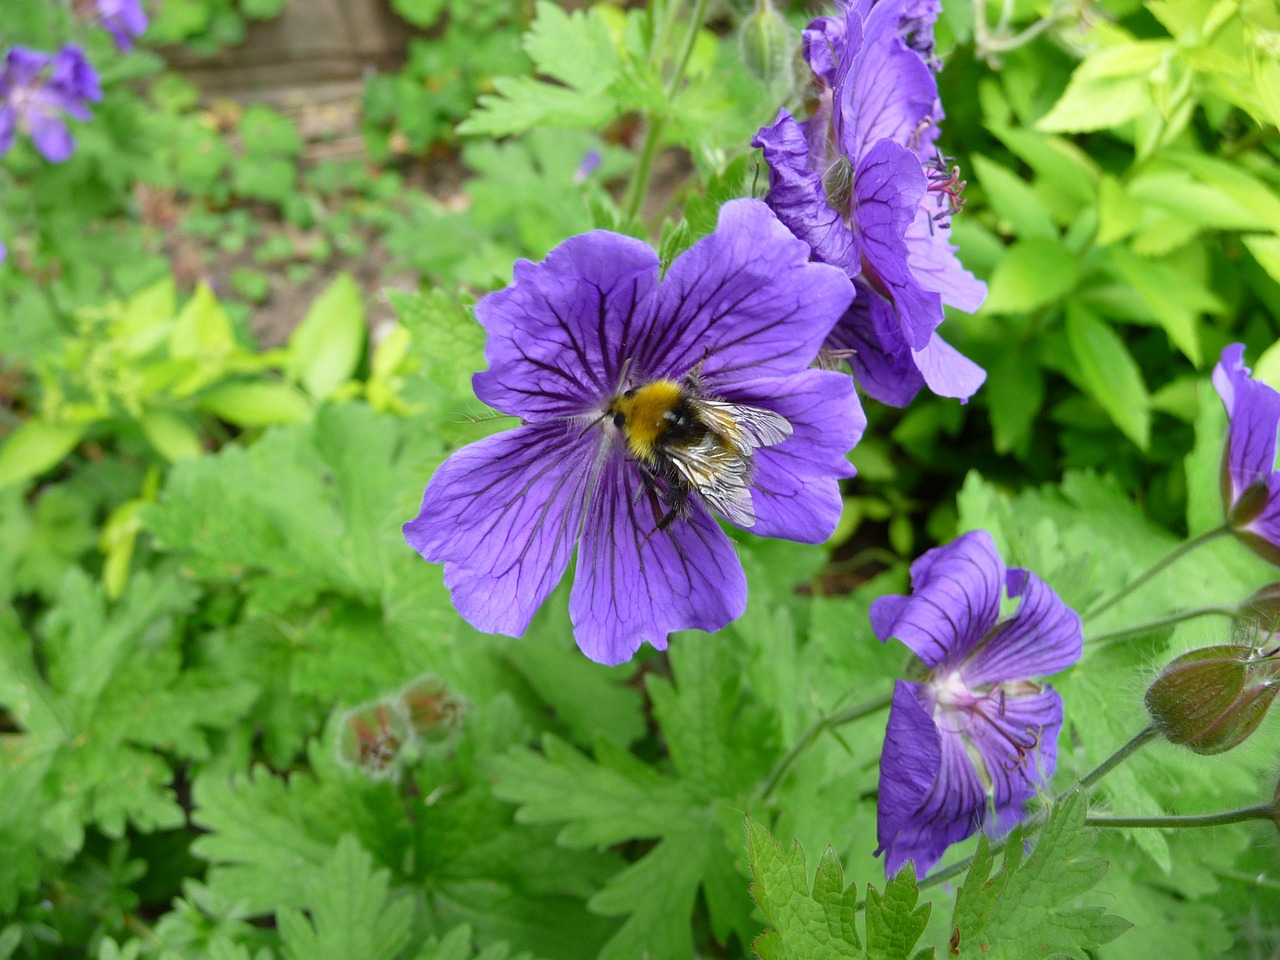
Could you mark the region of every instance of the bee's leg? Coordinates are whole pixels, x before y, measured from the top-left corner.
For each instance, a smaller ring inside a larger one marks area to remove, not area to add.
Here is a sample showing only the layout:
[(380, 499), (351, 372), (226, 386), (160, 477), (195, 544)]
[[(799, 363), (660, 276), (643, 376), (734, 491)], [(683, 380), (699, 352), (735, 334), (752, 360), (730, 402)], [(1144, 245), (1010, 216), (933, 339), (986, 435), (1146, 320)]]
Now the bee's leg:
[(642, 489), (636, 492), (636, 501), (643, 494), (647, 494), (657, 529), (664, 529), (664, 520), (667, 524), (671, 521), (665, 519), (662, 505), (667, 498), (658, 485), (656, 477), (650, 469), (637, 461), (634, 461), (638, 469), (642, 480)]
[(657, 531), (665, 530), (677, 519), (682, 519), (689, 514), (688, 501), (688, 492), (681, 487), (673, 485), (664, 502), (668, 508), (666, 513), (657, 522)]

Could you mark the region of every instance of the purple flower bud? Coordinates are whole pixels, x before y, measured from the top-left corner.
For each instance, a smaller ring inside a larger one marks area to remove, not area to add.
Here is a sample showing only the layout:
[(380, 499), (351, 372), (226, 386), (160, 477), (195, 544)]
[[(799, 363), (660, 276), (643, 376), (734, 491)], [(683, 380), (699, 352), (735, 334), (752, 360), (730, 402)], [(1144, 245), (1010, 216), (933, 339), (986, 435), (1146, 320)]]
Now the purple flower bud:
[(1257, 729), (1280, 689), (1280, 648), (1268, 652), (1244, 646), (1228, 644), (1193, 650), (1171, 661), (1147, 691), (1145, 701), (1154, 724), (1164, 738), (1201, 754), (1224, 753), (1240, 744)]
[(142, 35), (147, 28), (148, 18), (139, 0), (97, 0), (98, 13), (103, 27), (110, 33), (119, 50), (128, 50), (132, 48), (134, 39)]

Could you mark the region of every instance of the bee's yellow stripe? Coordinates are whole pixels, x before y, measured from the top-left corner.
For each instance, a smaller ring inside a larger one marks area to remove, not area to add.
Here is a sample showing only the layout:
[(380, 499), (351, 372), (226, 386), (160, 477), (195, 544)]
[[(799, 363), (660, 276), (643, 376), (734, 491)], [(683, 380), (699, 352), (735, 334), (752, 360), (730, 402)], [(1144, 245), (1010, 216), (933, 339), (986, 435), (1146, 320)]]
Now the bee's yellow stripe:
[(655, 458), (657, 444), (668, 426), (664, 415), (678, 405), (682, 397), (682, 388), (679, 382), (661, 379), (653, 381), (635, 389), (630, 395), (622, 395), (616, 398), (613, 405), (614, 412), (622, 414), (624, 421), (624, 432), (630, 451), (637, 459), (651, 463)]

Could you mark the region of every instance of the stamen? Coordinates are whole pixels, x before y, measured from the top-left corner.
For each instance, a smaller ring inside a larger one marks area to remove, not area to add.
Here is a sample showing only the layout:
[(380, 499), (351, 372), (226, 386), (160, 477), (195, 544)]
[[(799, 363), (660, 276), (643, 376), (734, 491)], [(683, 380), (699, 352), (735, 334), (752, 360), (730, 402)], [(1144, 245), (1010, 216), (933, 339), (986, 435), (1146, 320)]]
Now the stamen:
[(931, 233), (936, 220), (937, 225), (945, 229), (950, 226), (950, 218), (963, 209), (965, 199), (962, 194), (967, 182), (960, 178), (960, 167), (954, 163), (954, 158), (939, 155), (924, 164), (927, 181), (927, 191), (937, 197), (938, 213), (929, 215)]

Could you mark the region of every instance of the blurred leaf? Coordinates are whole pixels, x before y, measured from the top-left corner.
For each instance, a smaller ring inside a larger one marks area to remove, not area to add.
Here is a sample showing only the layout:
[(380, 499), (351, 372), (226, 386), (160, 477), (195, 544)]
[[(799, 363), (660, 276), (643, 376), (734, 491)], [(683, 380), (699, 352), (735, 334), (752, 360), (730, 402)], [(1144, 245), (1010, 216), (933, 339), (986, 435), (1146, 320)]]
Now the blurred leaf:
[(1073, 356), (1079, 366), (1083, 389), (1099, 403), (1123, 433), (1142, 449), (1147, 449), (1150, 439), (1150, 399), (1139, 368), (1119, 335), (1085, 307), (1073, 301), (1068, 303), (1066, 311), (1066, 329)]
[(151, 407), (144, 410), (139, 421), (148, 441), (165, 459), (171, 462), (199, 455), (203, 450), (203, 445), (199, 434), (189, 420), (176, 412), (162, 407)]
[(259, 382), (234, 382), (215, 387), (201, 394), (199, 398), (200, 408), (228, 422), (244, 427), (253, 427), (304, 421), (312, 415), (313, 409), (307, 398), (295, 388), (285, 383), (263, 381)]
[(1154, 106), (1149, 80), (1151, 75), (1176, 48), (1172, 42), (1165, 40), (1126, 41), (1091, 53), (1076, 69), (1063, 95), (1048, 114), (1039, 120), (1036, 127), (1047, 132), (1077, 133), (1118, 126)]
[(1015, 235), (1020, 238), (1036, 237), (1057, 240), (1058, 231), (1049, 212), (1024, 180), (1007, 169), (980, 155), (975, 155), (971, 160), (991, 206), (1003, 220), (1007, 221)]
[(85, 432), (85, 425), (33, 419), (22, 424), (0, 444), (0, 487), (20, 483), (40, 475), (60, 463), (79, 443)]
[[(355, 373), (366, 339), (366, 322), (359, 289), (350, 275), (343, 272), (313, 302), (302, 322), (294, 331), (288, 343), (289, 359), (287, 368), (291, 378), (298, 380), (315, 401), (324, 400)], [(280, 420), (259, 422), (285, 422)]]
[(1109, 249), (1108, 269), (1138, 292), (1175, 345), (1198, 367), (1203, 361), (1199, 332), (1201, 312), (1218, 313), (1225, 308), (1213, 293), (1182, 271), (1164, 263), (1140, 258), (1119, 246)]

